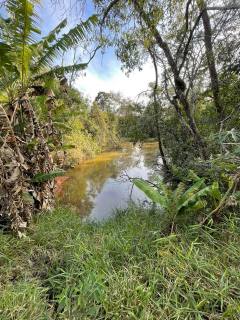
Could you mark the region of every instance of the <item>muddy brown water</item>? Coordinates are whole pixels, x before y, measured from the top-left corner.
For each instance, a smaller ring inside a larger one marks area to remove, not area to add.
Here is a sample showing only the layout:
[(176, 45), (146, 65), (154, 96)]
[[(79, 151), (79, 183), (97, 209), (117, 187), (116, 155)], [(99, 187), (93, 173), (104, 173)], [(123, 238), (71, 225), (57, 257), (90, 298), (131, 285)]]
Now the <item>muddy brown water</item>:
[(123, 144), (121, 151), (107, 152), (98, 155), (96, 158), (82, 162), (80, 165), (68, 171), (67, 174), (68, 179), (64, 179), (61, 189), (58, 194), (58, 200), (60, 204), (70, 206), (82, 216), (89, 219), (99, 221), (107, 218), (114, 214), (117, 209), (123, 209), (127, 207), (130, 201), (139, 202), (146, 204), (148, 200), (144, 194), (131, 183), (127, 177), (138, 177), (151, 180), (159, 170), (160, 160), (158, 156), (158, 150), (157, 143), (146, 143), (134, 146), (129, 143)]

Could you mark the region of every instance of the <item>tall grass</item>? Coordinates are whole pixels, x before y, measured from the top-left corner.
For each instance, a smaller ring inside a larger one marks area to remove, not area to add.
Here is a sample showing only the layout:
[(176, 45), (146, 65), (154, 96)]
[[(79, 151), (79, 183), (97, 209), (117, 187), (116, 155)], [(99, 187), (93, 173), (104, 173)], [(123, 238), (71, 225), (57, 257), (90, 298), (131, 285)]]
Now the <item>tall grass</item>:
[(161, 215), (153, 214), (139, 208), (132, 208), (101, 224), (82, 224), (80, 218), (65, 209), (58, 209), (51, 215), (40, 216), (26, 238), (18, 240), (10, 236), (0, 234), (1, 245), (0, 250), (0, 320), (15, 319), (19, 320), (74, 319), (214, 319), (240, 319), (240, 270), (239, 266), (240, 246), (240, 233), (239, 218), (229, 218), (216, 228), (184, 227), (175, 234), (168, 236), (162, 234)]

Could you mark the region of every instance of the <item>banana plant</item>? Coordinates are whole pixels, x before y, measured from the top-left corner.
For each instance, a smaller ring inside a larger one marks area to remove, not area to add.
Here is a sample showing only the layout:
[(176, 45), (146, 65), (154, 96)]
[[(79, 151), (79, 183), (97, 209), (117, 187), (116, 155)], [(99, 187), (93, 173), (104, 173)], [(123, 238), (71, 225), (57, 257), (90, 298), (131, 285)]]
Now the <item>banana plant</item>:
[[(97, 24), (97, 15), (90, 16), (87, 20), (80, 23), (63, 35), (63, 31), (67, 24), (66, 18), (58, 24), (48, 35), (39, 40), (41, 32), (38, 27), (39, 19), (35, 9), (39, 1), (37, 0), (7, 0), (5, 6), (6, 11), (8, 15), (7, 19), (0, 16), (0, 52), (1, 56), (0, 63), (0, 97), (6, 97), (3, 92), (13, 92), (13, 87), (18, 95), (20, 90), (24, 94), (29, 86), (37, 82), (47, 79), (61, 76), (65, 74), (83, 70), (87, 67), (88, 62), (79, 63), (65, 66), (57, 66), (54, 62), (65, 52), (81, 44), (87, 37), (93, 26)], [(0, 102), (6, 102), (5, 100)]]
[[(40, 2), (36, 0), (5, 0), (4, 4), (8, 18), (0, 17), (0, 156), (0, 182), (1, 186), (0, 203), (0, 217), (6, 217), (11, 229), (17, 232), (25, 228), (31, 219), (32, 215), (37, 209), (44, 210), (52, 206), (54, 195), (54, 183), (51, 179), (60, 174), (55, 169), (49, 148), (48, 139), (49, 135), (47, 130), (43, 131), (46, 125), (41, 122), (35, 109), (37, 102), (34, 96), (41, 95), (48, 95), (46, 88), (49, 83), (58, 80), (67, 73), (84, 69), (88, 63), (81, 63), (74, 65), (58, 67), (56, 61), (62, 53), (80, 44), (86, 39), (93, 25), (97, 23), (96, 15), (79, 24), (64, 34), (63, 32), (68, 21), (64, 20), (44, 38), (40, 38), (39, 19), (36, 12), (36, 5)], [(51, 98), (47, 97), (44, 101), (50, 119), (54, 93)], [(26, 193), (33, 199), (31, 205), (26, 199)], [(31, 90), (41, 89), (32, 94)], [(52, 120), (48, 124), (52, 126)]]
[(219, 189), (218, 183), (216, 182), (209, 186), (206, 185), (203, 178), (199, 178), (191, 187), (187, 188), (185, 184), (181, 183), (178, 184), (177, 188), (173, 190), (161, 181), (158, 185), (154, 185), (150, 182), (139, 178), (134, 178), (133, 181), (134, 185), (138, 188), (153, 202), (160, 205), (160, 207), (164, 209), (165, 212), (172, 215), (177, 215), (182, 213), (188, 210), (195, 210), (200, 209), (206, 206), (206, 197), (210, 196), (218, 200), (221, 196)]

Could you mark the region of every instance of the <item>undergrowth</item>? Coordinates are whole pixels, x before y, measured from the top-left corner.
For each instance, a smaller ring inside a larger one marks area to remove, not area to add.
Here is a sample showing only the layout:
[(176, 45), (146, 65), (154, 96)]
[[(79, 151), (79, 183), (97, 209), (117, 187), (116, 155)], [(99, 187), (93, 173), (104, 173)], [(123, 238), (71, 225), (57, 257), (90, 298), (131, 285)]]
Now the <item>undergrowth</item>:
[(18, 239), (6, 234), (0, 234), (0, 320), (10, 320), (87, 319), (240, 319), (240, 270), (239, 266), (240, 246), (240, 227), (238, 218), (230, 217), (216, 227), (201, 227), (193, 226), (183, 227), (174, 234), (165, 237), (161, 232), (162, 228), (160, 214), (149, 212), (140, 208), (131, 208), (127, 211), (122, 212), (103, 224), (83, 224), (78, 216), (65, 209), (57, 209), (50, 215), (39, 216), (26, 238)]

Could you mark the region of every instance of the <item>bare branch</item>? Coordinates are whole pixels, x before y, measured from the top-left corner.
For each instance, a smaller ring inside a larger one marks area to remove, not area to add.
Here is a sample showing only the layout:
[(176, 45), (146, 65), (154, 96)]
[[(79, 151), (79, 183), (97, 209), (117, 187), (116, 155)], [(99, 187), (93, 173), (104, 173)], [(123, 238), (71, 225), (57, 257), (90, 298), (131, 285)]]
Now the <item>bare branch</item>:
[[(191, 31), (190, 32), (188, 39), (188, 40), (184, 49), (183, 56), (183, 58), (180, 66), (179, 67), (179, 74), (185, 62), (189, 48), (189, 46), (191, 42), (194, 32), (198, 25), (203, 13), (203, 11), (201, 11), (195, 22), (195, 23)], [(178, 51), (180, 48), (179, 46), (179, 48)]]
[(227, 6), (221, 7), (223, 6), (206, 7), (206, 10), (214, 10), (212, 11), (216, 10), (215, 11), (219, 10), (219, 11), (234, 10), (239, 10), (240, 8), (240, 4), (238, 5)]
[(188, 27), (189, 21), (188, 22), (189, 18), (189, 8), (192, 1), (193, 0), (188, 0), (186, 5), (185, 20), (186, 21), (185, 30), (188, 31)]

